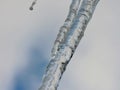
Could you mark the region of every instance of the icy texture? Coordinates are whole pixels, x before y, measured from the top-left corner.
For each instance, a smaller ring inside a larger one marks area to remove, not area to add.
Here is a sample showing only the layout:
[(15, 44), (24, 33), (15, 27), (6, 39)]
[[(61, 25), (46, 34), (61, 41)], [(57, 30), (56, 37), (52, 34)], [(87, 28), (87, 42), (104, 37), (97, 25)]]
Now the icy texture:
[(67, 34), (69, 31), (71, 27), (71, 25), (72, 25), (75, 18), (77, 14), (80, 3), (80, 0), (72, 0), (72, 3), (71, 3), (69, 12), (67, 17), (64, 23), (64, 24), (60, 29), (56, 39), (53, 47), (51, 53), (51, 57), (54, 57), (59, 50), (60, 47), (63, 42), (64, 44), (65, 37), (66, 39)]
[[(58, 38), (58, 41), (55, 42), (55, 51), (52, 51), (53, 55), (50, 62), (47, 67), (45, 75), (44, 75), (41, 87), (40, 86), (39, 90), (57, 90), (58, 85), (63, 73), (64, 72), (67, 65), (71, 59), (75, 51), (75, 50), (79, 43), (81, 38), (83, 37), (85, 29), (87, 25), (93, 14), (95, 8), (99, 0), (83, 0), (83, 1), (77, 15), (76, 16), (74, 20), (73, 25), (72, 23), (68, 32), (67, 30), (67, 34), (63, 34), (65, 33), (62, 31), (58, 32), (61, 33), (57, 35), (60, 35), (56, 38)], [(64, 42), (62, 42), (61, 38), (64, 39)], [(56, 42), (58, 42), (58, 46), (56, 46)], [(59, 45), (60, 43), (60, 47)]]

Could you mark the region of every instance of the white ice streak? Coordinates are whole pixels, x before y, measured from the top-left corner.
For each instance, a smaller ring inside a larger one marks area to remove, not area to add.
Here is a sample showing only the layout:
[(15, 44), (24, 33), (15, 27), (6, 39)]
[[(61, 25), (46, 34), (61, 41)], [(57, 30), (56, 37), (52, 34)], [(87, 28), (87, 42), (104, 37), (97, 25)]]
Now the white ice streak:
[(51, 57), (54, 57), (56, 55), (57, 51), (59, 51), (60, 46), (63, 42), (64, 44), (65, 37), (66, 39), (67, 34), (69, 31), (71, 27), (71, 26), (73, 23), (78, 11), (80, 3), (80, 0), (72, 0), (72, 3), (71, 3), (69, 12), (67, 17), (63, 25), (60, 29), (56, 39), (54, 43), (54, 45), (51, 52)]
[[(67, 65), (71, 59), (80, 41), (84, 34), (85, 29), (94, 12), (94, 10), (99, 0), (83, 0), (80, 8), (77, 15), (74, 20), (73, 25), (72, 23), (68, 32), (62, 36), (62, 33), (64, 32), (60, 31), (61, 34), (57, 34), (60, 35), (56, 38), (62, 37), (60, 38), (64, 39), (64, 42), (62, 42), (58, 50), (58, 46), (57, 48), (55, 44), (55, 53), (53, 50), (52, 53), (54, 53), (53, 57), (51, 59), (50, 63), (48, 65), (44, 76), (43, 79), (41, 87), (40, 86), (39, 90), (57, 90), (58, 85), (60, 80)], [(58, 40), (60, 41), (59, 43), (60, 45), (61, 39)]]

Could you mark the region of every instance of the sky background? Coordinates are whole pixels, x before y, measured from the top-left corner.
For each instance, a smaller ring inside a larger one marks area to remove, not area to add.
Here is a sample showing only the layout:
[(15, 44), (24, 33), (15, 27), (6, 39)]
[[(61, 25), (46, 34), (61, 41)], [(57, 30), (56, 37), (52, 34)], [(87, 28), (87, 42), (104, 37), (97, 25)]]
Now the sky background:
[[(28, 10), (33, 0), (0, 0), (0, 90), (37, 90), (39, 87), (41, 82), (42, 76), (49, 61), (50, 56), (50, 52), (57, 34), (65, 19), (66, 18), (71, 0), (38, 0), (35, 6), (33, 11)], [(98, 5), (92, 18), (87, 27), (85, 34), (80, 43), (71, 61), (67, 67), (66, 71), (63, 76), (59, 86), (57, 90), (120, 90), (120, 44), (120, 12), (119, 7), (120, 0), (101, 0)]]

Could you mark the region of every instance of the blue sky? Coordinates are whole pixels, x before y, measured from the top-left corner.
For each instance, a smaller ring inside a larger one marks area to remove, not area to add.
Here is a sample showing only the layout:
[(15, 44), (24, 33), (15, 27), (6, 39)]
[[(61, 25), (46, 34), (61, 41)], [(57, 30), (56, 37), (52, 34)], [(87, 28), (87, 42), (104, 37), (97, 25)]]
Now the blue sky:
[[(29, 11), (29, 7), (33, 0), (1, 0), (0, 3), (0, 32), (0, 90), (36, 90), (40, 85), (43, 73), (44, 73), (46, 65), (48, 64), (50, 56), (50, 52), (55, 39), (59, 29), (61, 25), (63, 25), (64, 20), (67, 15), (69, 7), (71, 0), (39, 0), (35, 6), (33, 11)], [(59, 86), (58, 90), (116, 90), (120, 90), (120, 70), (119, 72), (120, 64), (120, 34), (119, 36), (120, 30), (120, 20), (119, 16), (120, 16), (119, 6), (120, 0), (101, 0), (98, 5), (92, 18), (86, 30), (85, 34), (78, 47), (75, 53), (64, 74)]]

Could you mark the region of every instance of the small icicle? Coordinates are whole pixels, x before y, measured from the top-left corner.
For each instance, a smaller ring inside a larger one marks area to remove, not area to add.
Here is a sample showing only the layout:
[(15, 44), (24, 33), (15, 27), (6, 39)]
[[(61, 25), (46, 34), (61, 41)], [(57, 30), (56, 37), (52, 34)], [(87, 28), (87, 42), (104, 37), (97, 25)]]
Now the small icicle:
[(36, 4), (37, 0), (34, 0), (32, 3), (32, 4), (29, 9), (29, 10), (33, 10), (33, 6)]

